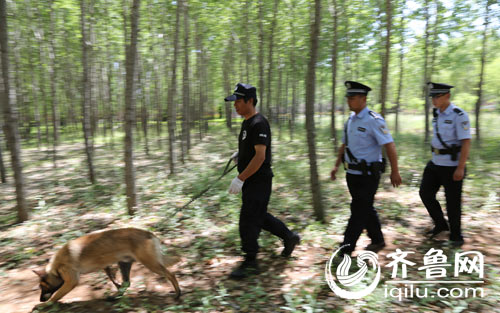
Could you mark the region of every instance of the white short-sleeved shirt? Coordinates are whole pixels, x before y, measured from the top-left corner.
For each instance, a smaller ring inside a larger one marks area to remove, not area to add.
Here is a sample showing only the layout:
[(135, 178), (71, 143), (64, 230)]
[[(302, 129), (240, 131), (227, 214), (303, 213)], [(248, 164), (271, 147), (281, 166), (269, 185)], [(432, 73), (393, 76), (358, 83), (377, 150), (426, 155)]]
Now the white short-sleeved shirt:
[[(356, 115), (353, 111), (343, 128), (348, 127), (347, 137), (348, 135), (348, 146), (354, 157), (358, 159), (358, 161), (365, 160), (368, 165), (373, 162), (380, 162), (382, 159), (382, 155), (381, 150), (382, 146), (393, 141), (393, 139), (382, 116), (372, 111), (371, 111), (366, 107)], [(356, 170), (348, 169), (347, 173), (359, 175), (363, 172)], [(354, 163), (345, 151), (345, 160), (349, 163)], [(341, 141), (345, 144), (345, 131)]]
[[(439, 140), (436, 134), (436, 121), (438, 124), (439, 132), (442, 140), (447, 146), (452, 147), (452, 145), (461, 146), (461, 140), (471, 138), (469, 117), (465, 111), (457, 107), (453, 104), (451, 104), (442, 112), (437, 109), (437, 117), (434, 117), (432, 122), (433, 126), (433, 137), (431, 143), (432, 147), (439, 149), (447, 149)], [(460, 157), (460, 153), (457, 154), (457, 160), (452, 162), (450, 154), (438, 155), (433, 152), (432, 161), (434, 164), (442, 166), (457, 166)]]

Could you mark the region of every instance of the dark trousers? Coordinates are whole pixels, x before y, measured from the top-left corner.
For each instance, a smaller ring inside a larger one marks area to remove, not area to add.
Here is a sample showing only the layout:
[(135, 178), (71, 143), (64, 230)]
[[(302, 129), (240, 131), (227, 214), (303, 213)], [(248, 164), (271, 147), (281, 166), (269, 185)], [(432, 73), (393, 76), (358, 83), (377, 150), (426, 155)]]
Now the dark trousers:
[(285, 240), (292, 236), (292, 232), (287, 228), (283, 222), (267, 212), (267, 207), (270, 198), (272, 187), (272, 177), (250, 182), (245, 182), (242, 189), (242, 204), (239, 222), (239, 228), (242, 245), (242, 249), (245, 253), (247, 259), (255, 259), (257, 253), (259, 248), (258, 239), (261, 229), (271, 232), (272, 234)]
[(444, 187), (448, 219), (450, 228), (450, 240), (458, 241), (463, 240), (461, 232), (461, 199), (463, 180), (454, 182), (453, 177), (456, 167), (450, 166), (440, 166), (436, 165), (430, 160), (425, 168), (420, 188), (420, 197), (436, 227), (448, 228), (448, 225), (443, 215), (443, 212), (439, 202), (436, 199), (436, 195), (441, 185)]
[(351, 213), (346, 230), (344, 234), (344, 241), (342, 245), (349, 244), (350, 246), (343, 249), (346, 252), (351, 252), (355, 249), (356, 243), (365, 228), (371, 240), (375, 244), (385, 241), (381, 229), (381, 224), (377, 213), (373, 205), (374, 199), (380, 179), (380, 175), (356, 175), (347, 173), (346, 176), (348, 188), (352, 198), (350, 207)]

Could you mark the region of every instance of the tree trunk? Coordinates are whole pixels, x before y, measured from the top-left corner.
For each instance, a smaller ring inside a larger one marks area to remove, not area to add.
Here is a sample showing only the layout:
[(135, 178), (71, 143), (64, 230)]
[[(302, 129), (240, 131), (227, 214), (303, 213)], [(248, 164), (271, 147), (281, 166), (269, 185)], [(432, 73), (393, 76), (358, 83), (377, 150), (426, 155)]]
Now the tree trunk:
[(184, 58), (183, 81), (183, 106), (182, 135), (183, 139), (182, 160), (184, 163), (184, 159), (189, 153), (191, 147), (190, 128), (191, 121), (190, 110), (190, 90), (189, 86), (190, 82), (189, 71), (189, 23), (188, 0), (182, 0), (183, 9), (184, 29)]
[(318, 53), (319, 35), (321, 13), (321, 0), (315, 0), (315, 9), (314, 20), (311, 26), (311, 35), (310, 39), (311, 47), (306, 80), (306, 124), (309, 160), (310, 166), (310, 178), (312, 197), (315, 215), (316, 219), (320, 221), (324, 221), (324, 211), (322, 203), (321, 188), (318, 175), (315, 138), (314, 110), (315, 96), (315, 85), (316, 75), (315, 70)]
[(41, 3), (38, 3), (37, 7), (37, 15), (38, 29), (34, 30), (35, 33), (38, 40), (39, 64), (39, 82), (39, 89), (41, 92), (41, 97), (42, 111), (44, 122), (45, 131), (44, 129), (45, 137), (45, 143), (49, 143), (49, 138), (48, 117), (47, 106), (46, 83), (47, 79), (45, 74), (45, 70), (43, 65), (45, 60), (44, 51), (44, 44), (43, 39), (45, 35), (43, 28), (42, 14), (42, 10), (38, 6)]
[(336, 98), (337, 76), (337, 69), (338, 47), (338, 9), (337, 0), (332, 1), (331, 11), (333, 22), (333, 31), (332, 54), (332, 92), (331, 115), (331, 127), (330, 125), (331, 132), (330, 134), (332, 139), (335, 153), (337, 152), (338, 146), (337, 148), (338, 142), (335, 122)]
[(405, 33), (404, 28), (405, 30), (404, 18), (404, 6), (405, 2), (403, 0), (401, 4), (403, 7), (401, 10), (401, 17), (400, 26), (401, 30), (400, 45), (400, 50), (399, 59), (400, 63), (399, 78), (398, 90), (396, 99), (395, 122), (395, 134), (398, 134), (399, 130), (399, 120), (400, 106), (402, 90), (403, 86), (404, 68), (404, 51)]
[[(106, 25), (106, 57), (107, 67), (106, 74), (107, 82), (106, 95), (107, 107), (108, 107), (106, 115), (107, 125), (111, 133), (110, 140), (111, 145), (113, 148), (114, 142), (113, 114), (113, 93), (114, 93), (112, 81), (113, 81), (113, 61), (111, 55), (112, 55), (111, 40), (109, 36), (111, 32), (111, 27), (108, 22)], [(109, 4), (107, 0), (105, 3), (105, 15), (108, 16), (108, 12), (107, 8)]]
[(175, 103), (177, 75), (176, 73), (179, 44), (180, 15), (182, 8), (181, 3), (177, 2), (176, 15), (176, 19), (174, 41), (174, 55), (172, 60), (171, 73), (171, 80), (170, 91), (168, 94), (168, 122), (169, 144), (169, 159), (170, 173), (173, 174), (175, 173), (175, 157), (174, 153), (175, 143), (176, 115), (176, 107)]
[(481, 62), (479, 79), (478, 86), (478, 97), (475, 106), (475, 115), (476, 137), (477, 143), (480, 144), (481, 137), (480, 134), (480, 110), (483, 98), (483, 92), (482, 94), (484, 75), (484, 69), (486, 61), (487, 43), (487, 36), (488, 28), (490, 21), (490, 6), (493, 1), (491, 0), (486, 0), (485, 15), (483, 36), (482, 41)]
[[(246, 60), (245, 64), (246, 68), (246, 82), (250, 84), (250, 72), (251, 54), (251, 49), (246, 48), (245, 50)], [(250, 3), (251, 5), (251, 0), (246, 0), (245, 5), (245, 20), (249, 22), (249, 13), (251, 12)], [(245, 38), (249, 38), (248, 23), (243, 23), (244, 30), (244, 34)], [(241, 46), (244, 47), (244, 45)]]
[(96, 83), (97, 79), (96, 74), (96, 52), (94, 48), (96, 41), (94, 29), (95, 22), (94, 11), (94, 7), (96, 4), (94, 0), (90, 0), (89, 3), (89, 15), (90, 23), (88, 23), (88, 51), (90, 58), (91, 62), (88, 63), (89, 74), (90, 96), (90, 113), (91, 131), (92, 137), (96, 137), (99, 119), (98, 115), (99, 115), (97, 100), (97, 88)]
[(6, 0), (0, 0), (0, 61), (2, 72), (0, 84), (0, 103), (2, 107), (3, 114), (5, 121), (6, 136), (11, 156), (11, 164), (14, 174), (15, 188), (16, 186), (17, 214), (17, 222), (20, 223), (28, 220), (28, 209), (25, 196), (25, 186), (21, 158), (21, 154), (20, 139), (18, 127), (18, 114), (16, 104), (16, 96), (15, 89), (10, 86), (8, 39), (7, 10)]
[(428, 64), (428, 58), (429, 36), (430, 36), (429, 31), (429, 21), (430, 17), (429, 10), (429, 0), (425, 0), (424, 14), (425, 18), (425, 33), (424, 56), (424, 74), (423, 89), (423, 93), (425, 101), (424, 107), (425, 121), (425, 143), (429, 143), (429, 113), (430, 103), (428, 95), (428, 87), (427, 82), (429, 81)]
[(56, 91), (57, 76), (56, 65), (56, 60), (55, 39), (57, 36), (55, 29), (56, 25), (55, 17), (54, 0), (51, 0), (50, 7), (50, 22), (49, 45), (49, 66), (48, 68), (50, 77), (51, 91), (51, 100), (52, 104), (51, 109), (52, 116), (53, 136), (53, 165), (55, 169), (57, 166), (57, 147), (59, 139), (59, 111), (57, 98)]
[(206, 100), (205, 88), (206, 88), (205, 72), (203, 39), (203, 35), (200, 29), (200, 22), (196, 20), (196, 42), (195, 40), (196, 50), (198, 51), (196, 60), (197, 66), (197, 76), (199, 79), (199, 100), (198, 107), (199, 129), (199, 140), (201, 141), (203, 137), (204, 131), (205, 114), (204, 108)]
[(263, 22), (264, 24), (264, 0), (259, 0), (259, 11), (258, 15), (259, 25), (259, 40), (258, 44), (259, 50), (258, 60), (259, 66), (259, 85), (257, 89), (259, 90), (259, 99), (261, 111), (264, 113), (264, 108), (265, 101), (264, 97), (265, 95), (264, 72), (264, 35), (265, 37)]
[[(225, 92), (228, 96), (233, 92), (231, 81), (231, 72), (233, 68), (234, 62), (234, 57), (233, 50), (234, 42), (233, 37), (231, 34), (228, 44), (226, 48), (225, 55), (226, 62), (224, 62), (223, 67), (223, 80)], [(228, 129), (232, 131), (232, 102), (225, 102), (224, 104), (226, 125)]]
[(269, 35), (269, 41), (268, 64), (268, 69), (267, 90), (268, 94), (267, 98), (266, 109), (266, 113), (270, 121), (276, 121), (272, 109), (271, 105), (272, 99), (272, 76), (274, 69), (273, 58), (274, 38), (274, 34), (277, 22), (277, 17), (279, 2), (279, 0), (275, 0), (274, 3), (273, 14), (273, 18), (271, 23), (271, 27)]
[(283, 60), (281, 59), (279, 60), (278, 75), (277, 95), (276, 104), (276, 120), (278, 124), (278, 137), (280, 141), (281, 139), (282, 125), (281, 126), (282, 107), (281, 105), (282, 101), (282, 97), (283, 83), (282, 85), (283, 77)]
[(89, 58), (86, 16), (86, 5), (85, 0), (81, 0), (80, 4), (81, 10), (81, 21), (82, 43), (82, 56), (83, 78), (83, 103), (82, 107), (83, 113), (83, 129), (85, 145), (85, 150), (89, 171), (89, 178), (92, 184), (96, 183), (93, 162), (93, 139), (91, 133), (90, 110), (91, 85), (90, 81)]
[(295, 24), (294, 26), (295, 16), (296, 0), (292, 0), (291, 5), (292, 6), (291, 11), (292, 18), (290, 20), (290, 24), (291, 40), (292, 40), (290, 52), (290, 65), (292, 72), (292, 96), (291, 111), (290, 128), (289, 126), (290, 132), (290, 139), (293, 140), (294, 136), (295, 122), (296, 118), (297, 104), (297, 79), (294, 78), (297, 74), (296, 58), (295, 53), (296, 47)]
[[(2, 146), (2, 136), (0, 136), (0, 179), (1, 183), (6, 183), (6, 172), (4, 163), (3, 159)], [(2, 135), (3, 131), (2, 132), (3, 127), (4, 126), (0, 124), (0, 135)], [(2, 89), (4, 88), (0, 88), (0, 90)], [(1, 95), (1, 91), (0, 93)]]
[(389, 68), (390, 59), (391, 37), (392, 13), (391, 0), (386, 0), (386, 28), (385, 47), (385, 51), (382, 64), (381, 85), (381, 97), (380, 95), (381, 103), (381, 115), (385, 118), (386, 112), (387, 85)]
[(138, 32), (139, 10), (140, 0), (133, 0), (133, 2), (130, 19), (131, 21), (130, 28), (130, 42), (126, 51), (126, 74), (125, 103), (125, 177), (127, 201), (128, 214), (132, 215), (136, 212), (137, 200), (135, 181), (135, 174), (133, 150), (133, 128), (135, 117), (135, 73), (137, 61), (137, 44)]
[[(37, 79), (37, 75), (32, 74), (31, 77), (31, 88), (33, 103), (34, 117), (36, 125), (37, 131), (37, 149), (40, 150), (41, 142), (41, 129), (38, 94), (39, 90), (39, 85)], [(28, 61), (30, 68), (34, 69), (36, 65), (33, 60), (36, 53), (35, 49), (30, 49), (28, 57)], [(27, 37), (28, 46), (34, 47), (31, 41), (32, 35), (36, 34), (36, 25), (29, 26), (30, 33)], [(25, 4), (27, 8), (27, 15), (29, 20), (33, 20), (32, 7), (29, 1), (27, 0)]]

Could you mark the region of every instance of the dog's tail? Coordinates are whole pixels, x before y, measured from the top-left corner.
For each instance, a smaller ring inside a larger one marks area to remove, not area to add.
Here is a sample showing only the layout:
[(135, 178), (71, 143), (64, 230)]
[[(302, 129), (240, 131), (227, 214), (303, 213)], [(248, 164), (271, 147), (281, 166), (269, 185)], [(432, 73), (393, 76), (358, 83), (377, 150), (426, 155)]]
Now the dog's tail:
[(177, 263), (180, 262), (181, 258), (180, 256), (174, 253), (170, 252), (169, 251), (169, 255), (164, 255), (163, 258), (164, 265), (168, 267), (172, 266)]
[(154, 237), (153, 240), (154, 245), (156, 254), (158, 258), (162, 262), (164, 266), (169, 267), (177, 263), (181, 260), (181, 256), (176, 253), (176, 251), (170, 249), (169, 248), (168, 253), (162, 253), (162, 245), (160, 240), (156, 237)]

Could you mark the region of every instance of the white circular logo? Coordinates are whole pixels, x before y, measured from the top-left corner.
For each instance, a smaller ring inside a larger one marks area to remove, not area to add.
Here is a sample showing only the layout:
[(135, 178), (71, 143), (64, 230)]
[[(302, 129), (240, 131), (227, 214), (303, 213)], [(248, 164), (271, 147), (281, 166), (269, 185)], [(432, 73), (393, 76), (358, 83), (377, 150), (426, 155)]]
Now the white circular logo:
[(243, 130), (242, 136), (242, 140), (245, 140), (247, 135), (247, 131), (245, 130)]
[(371, 271), (376, 272), (374, 280), (365, 288), (360, 290), (352, 291), (344, 289), (338, 286), (331, 272), (332, 262), (339, 251), (344, 247), (349, 246), (350, 245), (344, 245), (333, 253), (326, 265), (325, 272), (326, 280), (331, 290), (340, 297), (346, 299), (360, 299), (371, 293), (377, 286), (381, 276), (380, 267), (378, 263), (378, 257), (376, 253), (369, 251), (362, 251), (357, 257), (357, 263), (359, 270), (351, 274), (348, 273), (352, 263), (350, 255), (344, 254), (343, 259), (340, 264), (337, 265), (336, 276), (339, 283), (344, 286), (351, 287), (360, 284), (365, 284), (368, 279), (365, 277), (370, 268), (364, 260), (370, 261), (372, 267)]

